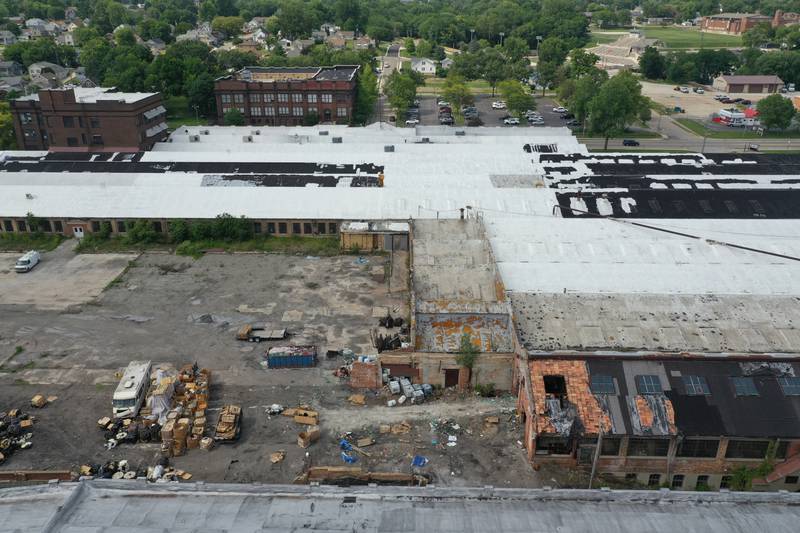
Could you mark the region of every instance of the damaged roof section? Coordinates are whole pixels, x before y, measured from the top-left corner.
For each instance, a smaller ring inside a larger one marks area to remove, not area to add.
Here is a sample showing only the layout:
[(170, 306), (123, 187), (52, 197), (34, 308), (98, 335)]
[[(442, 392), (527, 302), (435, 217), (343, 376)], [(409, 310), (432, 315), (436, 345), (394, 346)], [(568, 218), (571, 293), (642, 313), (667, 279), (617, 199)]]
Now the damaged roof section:
[(468, 335), (475, 346), (484, 352), (513, 352), (512, 330), (508, 305), (505, 300), (504, 289), (489, 244), (480, 221), (469, 218), (461, 220), (414, 220), (413, 227), (412, 299), (416, 316), (415, 349), (430, 352), (458, 352), (463, 334)]

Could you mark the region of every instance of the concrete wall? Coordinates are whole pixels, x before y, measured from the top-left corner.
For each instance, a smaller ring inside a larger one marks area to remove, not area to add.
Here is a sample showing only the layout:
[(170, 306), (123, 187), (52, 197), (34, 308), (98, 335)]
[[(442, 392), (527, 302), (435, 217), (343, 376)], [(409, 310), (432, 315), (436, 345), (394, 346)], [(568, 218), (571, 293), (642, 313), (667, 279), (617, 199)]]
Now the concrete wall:
[[(445, 383), (445, 370), (460, 370), (460, 366), (456, 362), (454, 354), (416, 352), (385, 352), (379, 355), (380, 364), (408, 364), (420, 370), (419, 382), (443, 387)], [(471, 385), (493, 383), (496, 389), (508, 391), (512, 390), (512, 369), (513, 353), (483, 353), (478, 356), (472, 372)]]

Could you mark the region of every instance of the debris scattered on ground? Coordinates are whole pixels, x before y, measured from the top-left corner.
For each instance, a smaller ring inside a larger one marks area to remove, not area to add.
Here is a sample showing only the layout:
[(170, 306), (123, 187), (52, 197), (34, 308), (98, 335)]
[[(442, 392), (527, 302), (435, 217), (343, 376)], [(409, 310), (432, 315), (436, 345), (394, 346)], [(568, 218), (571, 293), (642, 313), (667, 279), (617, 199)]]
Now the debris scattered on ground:
[(306, 483), (313, 482), (339, 484), (344, 483), (375, 483), (393, 485), (409, 485), (424, 486), (428, 484), (429, 480), (428, 476), (420, 474), (410, 474), (402, 472), (371, 472), (358, 467), (352, 467), (342, 466), (338, 467), (330, 466), (309, 467), (308, 471), (295, 478), (294, 483)]
[(302, 448), (307, 448), (309, 447), (320, 438), (320, 430), (319, 426), (309, 426), (306, 430), (299, 433), (297, 443)]
[(270, 415), (276, 415), (281, 414), (284, 410), (283, 406), (282, 406), (278, 404), (273, 404), (267, 409), (267, 413)]
[(33, 444), (32, 439), (33, 434), (29, 431), (33, 428), (34, 418), (17, 408), (9, 410), (7, 413), (0, 412), (0, 465), (16, 451), (29, 449)]
[(35, 408), (44, 408), (47, 403), (47, 401), (43, 395), (39, 394), (33, 396), (30, 401), (30, 405)]
[(241, 429), (241, 407), (237, 405), (226, 405), (221, 409), (214, 437), (214, 441), (229, 442), (238, 439)]
[(412, 460), (412, 466), (415, 467), (423, 467), (428, 464), (429, 460), (425, 456), (415, 455)]
[(355, 405), (365, 405), (366, 401), (365, 395), (363, 394), (354, 394), (350, 396), (349, 395), (348, 400), (349, 402)]
[(270, 459), (271, 463), (275, 464), (281, 462), (285, 459), (286, 453), (284, 450), (280, 450), (271, 454), (270, 455)]
[(79, 471), (82, 479), (98, 478), (103, 479), (132, 480), (139, 478), (158, 483), (185, 481), (192, 479), (193, 475), (183, 470), (170, 467), (167, 457), (162, 457), (156, 465), (151, 467), (147, 466), (132, 467), (127, 460), (109, 461), (103, 464), (84, 464), (80, 466)]
[(411, 422), (406, 421), (402, 421), (401, 423), (397, 424), (391, 426), (390, 430), (392, 434), (405, 434), (410, 432), (412, 428)]
[(375, 442), (373, 438), (369, 437), (363, 437), (365, 438), (361, 438), (356, 441), (356, 445), (359, 447), (365, 447), (373, 445)]

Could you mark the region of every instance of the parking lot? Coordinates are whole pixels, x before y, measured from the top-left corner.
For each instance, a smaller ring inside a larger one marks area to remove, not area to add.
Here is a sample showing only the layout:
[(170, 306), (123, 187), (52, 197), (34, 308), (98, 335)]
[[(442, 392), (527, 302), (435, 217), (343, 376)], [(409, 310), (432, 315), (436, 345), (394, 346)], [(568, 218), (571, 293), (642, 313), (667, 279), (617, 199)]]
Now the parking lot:
[[(714, 96), (721, 93), (708, 87), (704, 88), (704, 94), (698, 94), (694, 92), (684, 93), (674, 90), (675, 85), (648, 82), (642, 81), (642, 93), (670, 110), (678, 106), (686, 112), (682, 116), (689, 118), (706, 119), (714, 113), (718, 113), (721, 109), (734, 107), (730, 104), (723, 104), (713, 98)], [(750, 100), (755, 104), (769, 94), (735, 94), (730, 97), (739, 97)]]
[[(517, 443), (521, 434), (513, 412), (512, 397), (483, 399), (455, 393), (423, 405), (387, 408), (385, 398), (367, 392), (366, 406), (351, 405), (346, 399), (353, 391), (333, 373), (342, 361), (324, 357), (327, 350), (351, 349), (356, 353), (375, 354), (369, 331), (377, 326), (376, 309), (385, 309), (408, 320), (407, 263), (403, 254), (370, 256), (315, 257), (251, 254), (214, 254), (195, 259), (163, 254), (143, 254), (112, 284), (96, 282), (100, 295), (63, 310), (44, 309), (3, 299), (0, 310), (0, 412), (18, 407), (36, 416), (31, 449), (14, 452), (0, 470), (78, 469), (83, 464), (125, 459), (132, 465), (154, 465), (160, 456), (159, 444), (122, 444), (108, 451), (96, 420), (110, 414), (110, 400), (120, 372), (131, 360), (147, 360), (177, 368), (192, 362), (211, 371), (211, 393), (207, 412), (212, 428), (222, 404), (233, 403), (243, 406), (242, 438), (236, 443), (207, 451), (194, 449), (170, 462), (193, 475), (192, 481), (289, 483), (309, 465), (343, 466), (337, 442), (344, 432), (373, 437), (376, 442), (356, 464), (375, 471), (409, 472), (412, 456), (422, 454), (431, 462), (424, 470), (440, 485), (534, 486), (538, 483)], [(263, 353), (269, 346), (279, 343), (314, 344), (321, 356), (316, 368), (280, 370), (262, 368)], [(291, 408), (305, 403), (320, 413), (322, 439), (307, 450), (297, 446), (297, 433), (304, 428), (287, 417), (266, 415), (265, 409), (274, 402)], [(261, 322), (290, 331), (289, 340), (255, 344), (235, 340), (235, 332), (243, 323)], [(81, 267), (87, 278), (97, 275), (112, 279), (127, 266), (129, 257), (95, 256)], [(446, 447), (447, 437), (432, 440), (431, 422), (447, 418), (458, 427), (458, 446)], [(75, 273), (68, 264), (88, 257), (67, 258), (60, 270), (52, 260), (49, 275), (69, 285)], [(31, 409), (27, 403), (36, 394), (58, 397), (42, 410)], [(408, 421), (407, 432), (382, 434), (378, 426)], [(284, 450), (285, 459), (273, 465), (268, 456)], [(498, 416), (498, 423), (484, 429), (486, 416)], [(110, 271), (106, 264), (119, 261), (119, 270)], [(44, 288), (35, 297), (46, 300)]]

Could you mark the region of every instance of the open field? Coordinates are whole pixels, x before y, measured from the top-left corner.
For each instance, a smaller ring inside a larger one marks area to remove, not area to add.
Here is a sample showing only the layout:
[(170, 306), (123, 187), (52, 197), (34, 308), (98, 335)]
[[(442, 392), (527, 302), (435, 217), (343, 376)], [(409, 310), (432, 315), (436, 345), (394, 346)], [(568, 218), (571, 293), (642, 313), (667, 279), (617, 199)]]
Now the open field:
[(585, 47), (591, 47), (602, 44), (608, 44), (615, 41), (620, 37), (628, 33), (629, 30), (594, 30), (590, 32), (589, 41)]
[[(442, 89), (446, 80), (443, 78), (429, 77), (425, 79), (425, 85), (417, 89), (417, 94), (441, 94)], [(467, 82), (467, 86), (472, 94), (491, 94), (491, 87), (488, 81), (482, 80), (473, 80)]]
[[(517, 443), (522, 431), (512, 413), (515, 401), (510, 397), (484, 399), (452, 392), (422, 405), (386, 408), (385, 397), (367, 391), (365, 406), (351, 405), (346, 399), (354, 391), (332, 372), (342, 361), (325, 357), (326, 351), (350, 348), (357, 354), (375, 353), (369, 331), (377, 327), (376, 308), (390, 309), (393, 315), (408, 318), (407, 256), (400, 252), (390, 256), (316, 256), (264, 254), (208, 254), (197, 260), (163, 253), (144, 253), (127, 268), (107, 272), (106, 263), (116, 257), (100, 254), (65, 257), (64, 268), (49, 273), (54, 283), (72, 283), (77, 272), (65, 266), (77, 258), (89, 260), (80, 270), (99, 287), (106, 285), (105, 278), (125, 271), (97, 297), (64, 312), (45, 308), (50, 287), (31, 284), (25, 290), (44, 304), (10, 302), (4, 289), (0, 296), (0, 411), (18, 407), (36, 416), (31, 449), (14, 452), (0, 470), (49, 469), (76, 469), (83, 464), (126, 459), (134, 466), (154, 465), (160, 456), (159, 444), (122, 444), (108, 451), (96, 420), (110, 414), (110, 399), (117, 381), (114, 375), (132, 360), (147, 359), (176, 368), (193, 362), (212, 371), (207, 430), (215, 424), (222, 404), (241, 404), (244, 413), (241, 440), (206, 451), (193, 449), (169, 463), (192, 474), (192, 481), (289, 483), (308, 466), (343, 466), (338, 441), (343, 432), (376, 439), (355, 464), (376, 471), (410, 472), (412, 456), (421, 454), (431, 462), (422, 469), (438, 485), (538, 486), (538, 480)], [(321, 356), (316, 368), (278, 370), (261, 367), (264, 350), (276, 344), (314, 344)], [(297, 433), (305, 428), (285, 416), (269, 416), (264, 409), (275, 402), (291, 408), (304, 403), (319, 412), (322, 438), (306, 450), (297, 446)], [(243, 324), (258, 321), (289, 330), (290, 340), (251, 344), (235, 340), (235, 331)], [(35, 393), (58, 398), (42, 410), (32, 410), (27, 404)], [(381, 434), (378, 425), (408, 421), (407, 431)], [(285, 460), (272, 464), (269, 459), (271, 452), (286, 451)], [(498, 416), (498, 423), (486, 427), (486, 416)], [(456, 446), (446, 446), (450, 434), (458, 437)], [(25, 280), (11, 277), (10, 287)]]
[(643, 27), (645, 38), (657, 39), (663, 42), (666, 48), (677, 49), (710, 48), (734, 48), (742, 46), (742, 41), (740, 36), (716, 34), (705, 32), (701, 32), (697, 29), (673, 26), (666, 27), (654, 26)]

